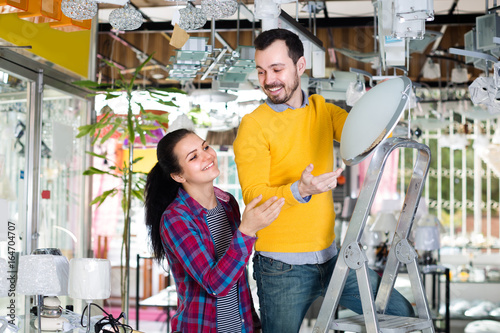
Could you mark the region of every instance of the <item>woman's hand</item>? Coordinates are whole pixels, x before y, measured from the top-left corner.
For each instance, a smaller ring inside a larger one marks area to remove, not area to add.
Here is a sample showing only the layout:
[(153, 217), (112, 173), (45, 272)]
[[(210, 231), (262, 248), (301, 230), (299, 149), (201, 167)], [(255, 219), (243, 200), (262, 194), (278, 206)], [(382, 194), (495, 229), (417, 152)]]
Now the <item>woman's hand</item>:
[(246, 235), (251, 236), (255, 236), (256, 232), (270, 225), (278, 216), (285, 202), (285, 199), (274, 196), (258, 206), (256, 205), (262, 200), (262, 195), (259, 195), (248, 204), (243, 212), (242, 219), (239, 230)]

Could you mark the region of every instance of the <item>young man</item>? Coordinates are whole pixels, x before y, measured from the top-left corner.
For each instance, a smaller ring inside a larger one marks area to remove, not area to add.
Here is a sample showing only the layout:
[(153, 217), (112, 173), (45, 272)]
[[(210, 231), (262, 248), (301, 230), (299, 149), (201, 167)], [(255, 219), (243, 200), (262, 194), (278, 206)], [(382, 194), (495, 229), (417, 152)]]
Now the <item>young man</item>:
[[(284, 29), (273, 29), (261, 33), (254, 42), (256, 48), (255, 59), (260, 85), (268, 97), (265, 103), (242, 119), (234, 145), (235, 157), (244, 200), (248, 202), (257, 195), (262, 194), (264, 200), (276, 196), (285, 198), (285, 203), (278, 218), (271, 225), (257, 232), (256, 253), (254, 260), (254, 276), (257, 282), (263, 333), (287, 333), (298, 332), (306, 312), (314, 300), (326, 292), (337, 258), (334, 229), (335, 219), (332, 193), (342, 169), (333, 170), (333, 140), (339, 140), (348, 112), (326, 101), (319, 95), (308, 96), (300, 87), (300, 77), (304, 73), (306, 65), (302, 43), (296, 34)], [(339, 303), (361, 314), (362, 312), (355, 272), (351, 270)], [(413, 309), (410, 303), (396, 291), (393, 291), (386, 314), (413, 316)], [(370, 275), (375, 293), (380, 277), (371, 270)]]

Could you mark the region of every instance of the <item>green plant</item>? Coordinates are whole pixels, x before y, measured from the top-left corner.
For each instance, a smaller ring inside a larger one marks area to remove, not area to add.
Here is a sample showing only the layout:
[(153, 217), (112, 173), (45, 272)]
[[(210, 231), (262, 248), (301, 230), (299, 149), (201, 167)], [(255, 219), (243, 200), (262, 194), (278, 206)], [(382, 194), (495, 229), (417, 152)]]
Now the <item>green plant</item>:
[[(146, 92), (152, 100), (167, 106), (177, 107), (170, 95), (172, 93), (186, 93), (176, 88), (157, 88), (141, 87), (135, 84), (137, 77), (145, 65), (152, 59), (152, 55), (137, 67), (129, 82), (120, 74), (120, 79), (111, 84), (101, 84), (88, 80), (72, 82), (76, 85), (94, 92), (88, 96), (104, 95), (106, 101), (117, 98), (125, 94), (128, 107), (125, 115), (115, 113), (110, 107), (105, 107), (95, 123), (79, 127), (77, 138), (88, 136), (92, 137), (92, 144), (102, 144), (112, 137), (114, 133), (119, 133), (118, 141), (128, 141), (129, 155), (128, 161), (123, 161), (123, 165), (118, 165), (116, 161), (109, 161), (107, 155), (88, 152), (91, 156), (112, 162), (107, 171), (91, 166), (84, 171), (84, 175), (92, 176), (102, 174), (121, 179), (121, 186), (106, 190), (92, 200), (91, 204), (100, 206), (107, 198), (122, 194), (121, 204), (124, 216), (124, 225), (122, 237), (121, 260), (121, 291), (122, 309), (128, 316), (129, 303), (130, 249), (130, 240), (131, 206), (133, 197), (144, 202), (145, 173), (134, 171), (134, 165), (143, 158), (134, 158), (134, 143), (138, 137), (142, 145), (146, 146), (146, 135), (154, 136), (154, 131), (160, 128), (165, 128), (164, 124), (168, 123), (168, 113), (160, 115), (146, 112), (141, 104), (133, 100), (133, 93), (139, 91)], [(140, 110), (138, 114), (134, 114), (132, 106), (137, 104)], [(110, 67), (115, 67), (112, 63), (107, 63)]]

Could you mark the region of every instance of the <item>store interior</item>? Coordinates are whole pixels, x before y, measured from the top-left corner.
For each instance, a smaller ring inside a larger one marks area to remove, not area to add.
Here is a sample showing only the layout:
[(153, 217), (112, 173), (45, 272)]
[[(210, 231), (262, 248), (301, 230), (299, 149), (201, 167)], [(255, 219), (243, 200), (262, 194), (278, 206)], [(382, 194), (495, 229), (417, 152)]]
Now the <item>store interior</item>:
[[(366, 201), (363, 190), (369, 187), (382, 142), (359, 159), (348, 160), (340, 142), (334, 148), (335, 164), (345, 169), (333, 193), (336, 216), (336, 240), (339, 250), (359, 223), (359, 239), (368, 266), (382, 274), (387, 268), (395, 270), (394, 286), (418, 307), (422, 307), (415, 284), (422, 288), (433, 332), (459, 333), (500, 332), (500, 199), (500, 21), (497, 0), (352, 0), (348, 1), (238, 0), (169, 1), (161, 0), (0, 0), (0, 332), (79, 332), (91, 327), (109, 313), (139, 332), (151, 333), (170, 332), (169, 322), (177, 307), (176, 288), (167, 263), (154, 261), (144, 217), (144, 178), (156, 162), (156, 146), (162, 135), (179, 128), (191, 128), (217, 151), (220, 174), (214, 185), (234, 195), (243, 211), (244, 204), (232, 147), (242, 117), (266, 101), (255, 70), (253, 39), (263, 31), (277, 27), (294, 31), (304, 43), (307, 68), (300, 82), (307, 94), (318, 94), (349, 112), (375, 94), (375, 87), (391, 79), (404, 78), (411, 82), (390, 129), (391, 138), (400, 138), (403, 142), (386, 156), (371, 203)], [(394, 235), (408, 219), (408, 251), (418, 253), (416, 276), (410, 263), (391, 267), (391, 254), (397, 250)], [(310, 333), (318, 326), (320, 309), (332, 305), (319, 299), (310, 307), (299, 333)], [(430, 157), (419, 192), (412, 185), (427, 148)], [(375, 103), (362, 111), (372, 118), (381, 99), (375, 95)], [(335, 305), (335, 319), (348, 317), (353, 313)], [(249, 278), (253, 296), (257, 300), (255, 280)], [(417, 210), (406, 213), (406, 202), (414, 204)], [(91, 322), (82, 315), (91, 308)], [(353, 134), (366, 133), (358, 127)]]

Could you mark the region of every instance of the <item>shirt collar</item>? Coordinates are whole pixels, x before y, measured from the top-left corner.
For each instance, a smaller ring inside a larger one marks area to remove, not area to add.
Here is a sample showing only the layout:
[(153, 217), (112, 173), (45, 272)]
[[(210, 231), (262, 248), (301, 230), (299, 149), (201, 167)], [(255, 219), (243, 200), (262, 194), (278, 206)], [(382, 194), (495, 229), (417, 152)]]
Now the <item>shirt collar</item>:
[[(272, 109), (277, 112), (283, 112), (289, 108), (292, 109), (296, 109), (284, 103), (280, 104), (274, 104), (268, 97), (266, 100), (266, 104)], [(302, 108), (309, 104), (309, 101), (306, 94), (304, 90), (300, 90), (302, 91), (303, 98), (303, 102), (300, 108)]]
[[(177, 195), (180, 201), (185, 203), (184, 204), (186, 205), (197, 215), (201, 214), (200, 213), (205, 211), (205, 209), (195, 200), (181, 187), (180, 187)], [(228, 203), (230, 199), (229, 195), (227, 193), (220, 189), (214, 186), (214, 191), (216, 198), (226, 203)]]

